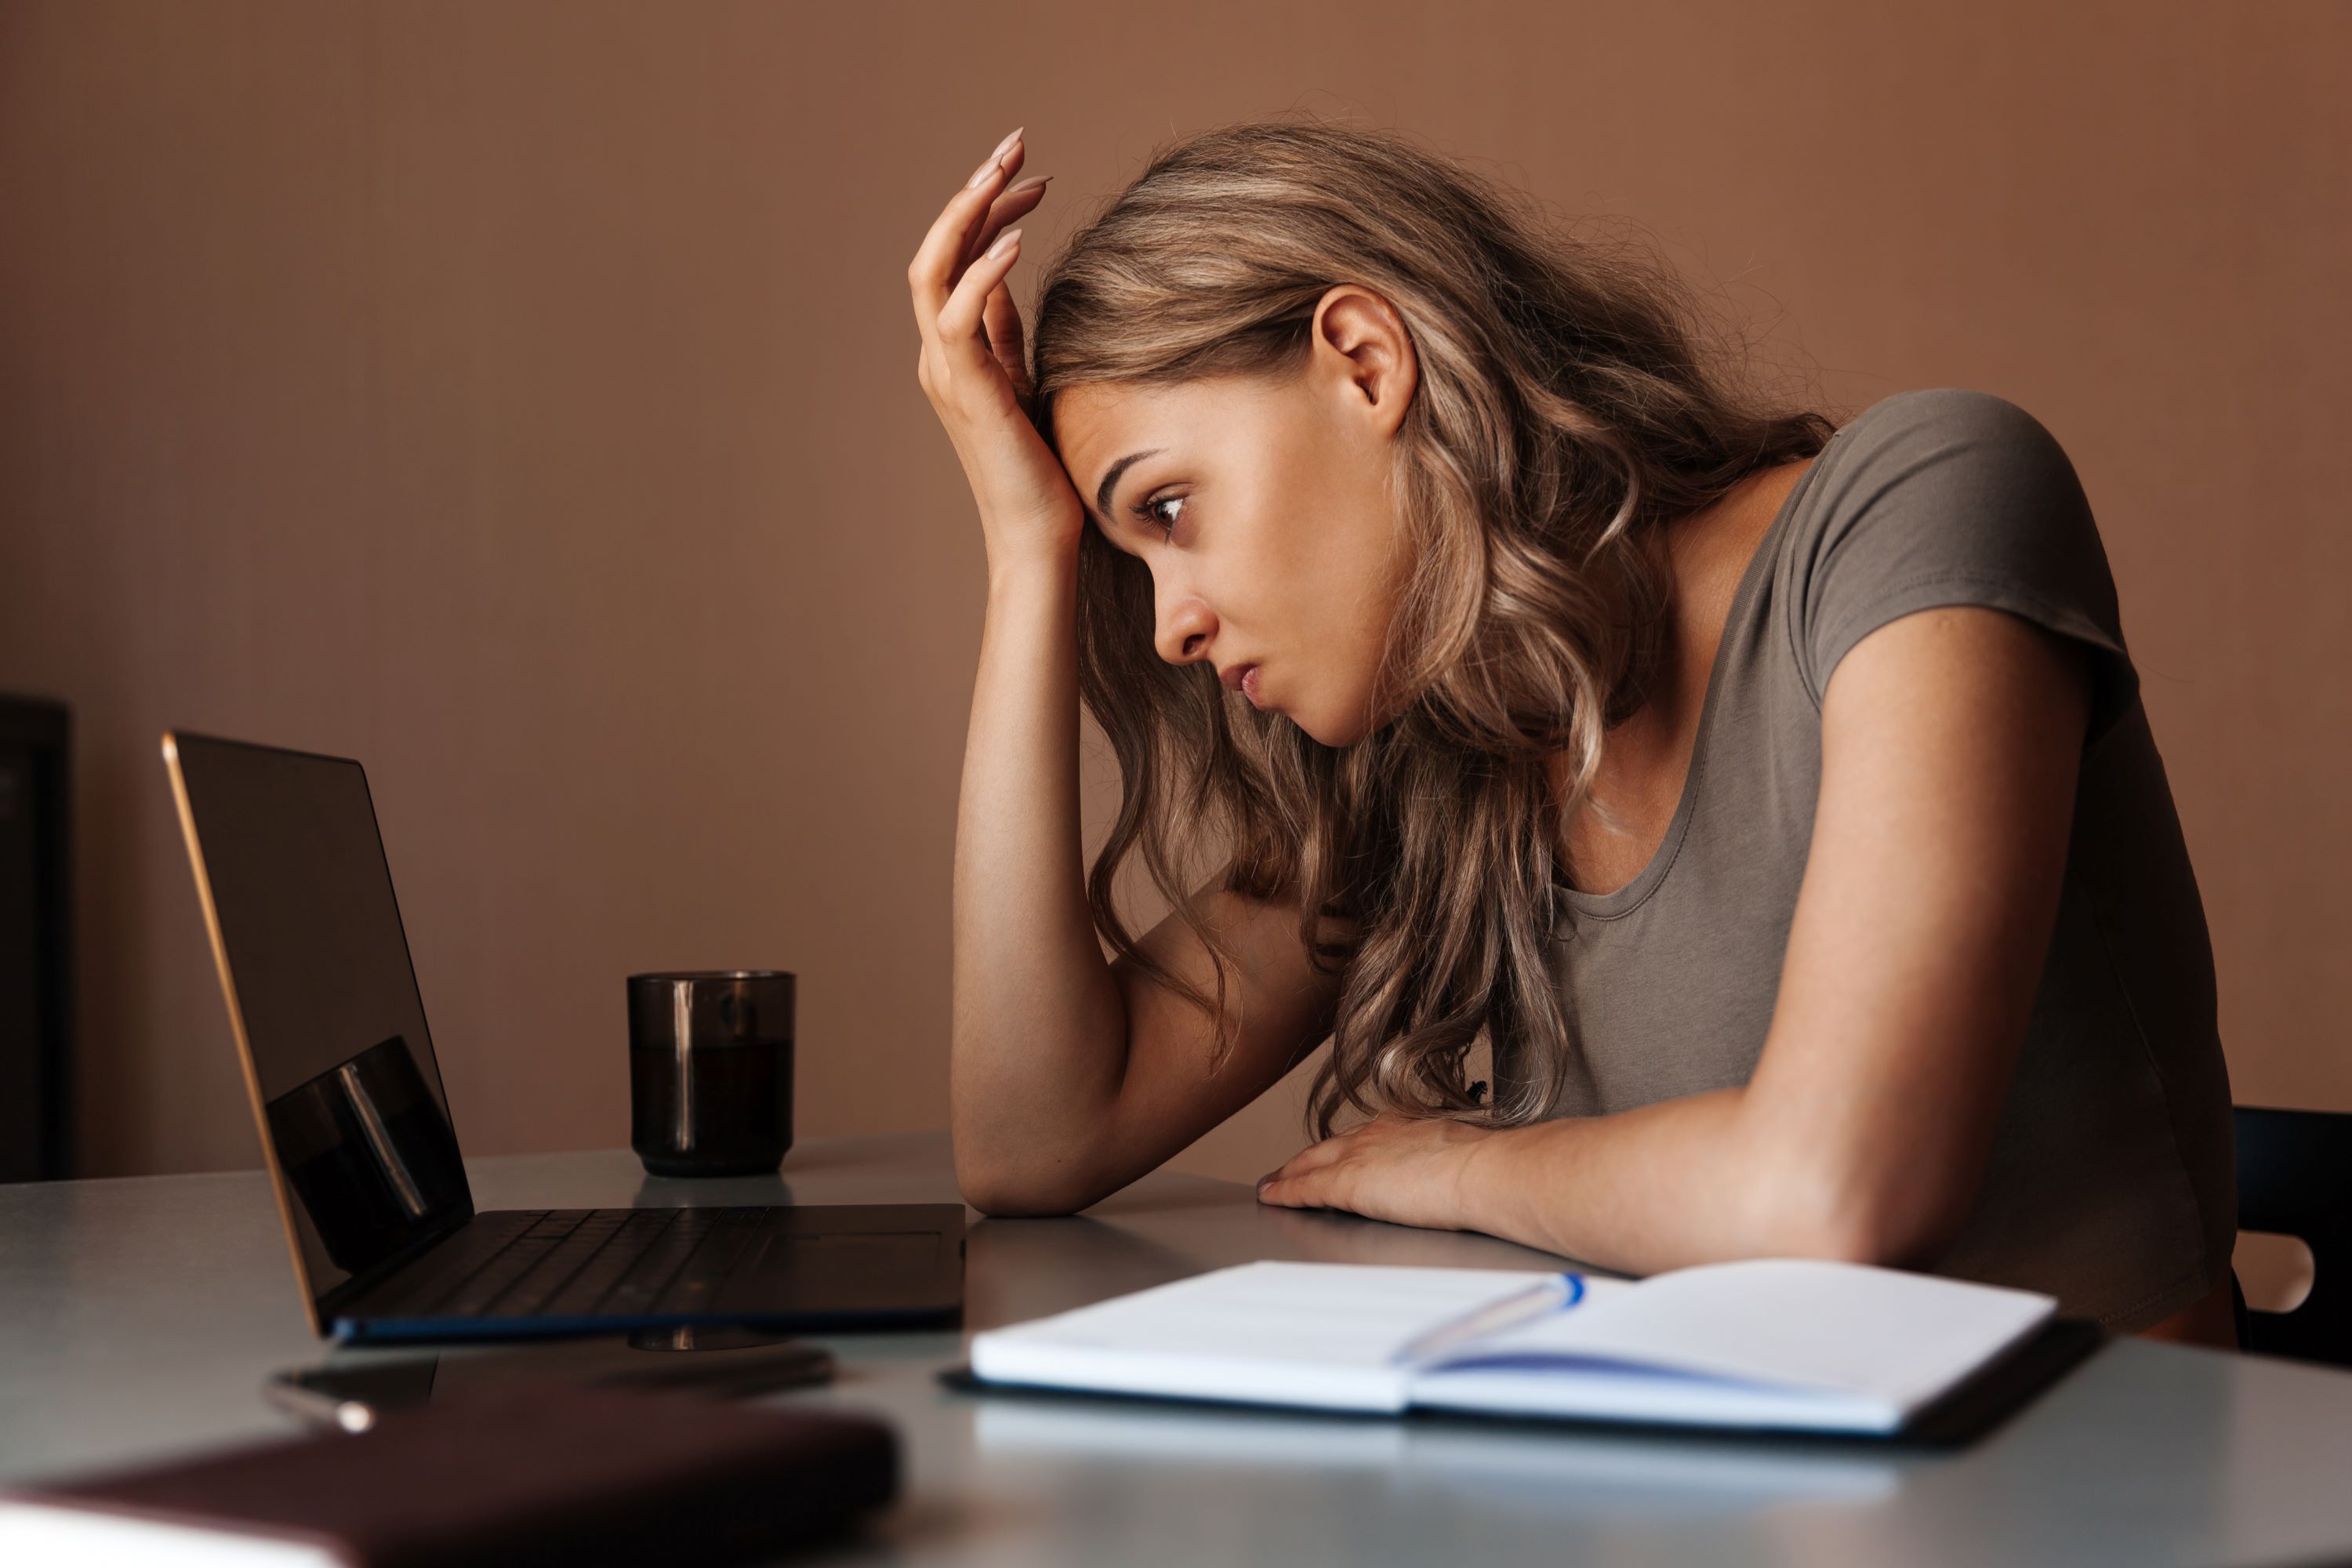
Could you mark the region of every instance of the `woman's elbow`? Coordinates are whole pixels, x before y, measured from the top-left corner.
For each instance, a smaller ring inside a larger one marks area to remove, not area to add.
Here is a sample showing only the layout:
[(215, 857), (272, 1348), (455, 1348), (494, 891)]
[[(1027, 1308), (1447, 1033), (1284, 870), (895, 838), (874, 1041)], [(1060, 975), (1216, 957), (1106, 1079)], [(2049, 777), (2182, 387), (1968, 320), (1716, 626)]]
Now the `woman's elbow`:
[(958, 1185), (963, 1203), (991, 1218), (1064, 1217), (1076, 1214), (1087, 1205), (1085, 1200), (1014, 1183), (967, 1179), (959, 1175)]
[(1781, 1181), (1763, 1184), (1769, 1194), (1768, 1210), (1758, 1217), (1758, 1227), (1766, 1255), (1809, 1258), (1890, 1268), (1916, 1268), (1931, 1258), (1958, 1234), (1969, 1208), (1969, 1194), (1953, 1190), (1958, 1184), (1924, 1181), (1916, 1171), (1887, 1172), (1849, 1163), (1808, 1161)]
[(967, 1205), (991, 1217), (1048, 1217), (1073, 1215), (1102, 1197), (1066, 1170), (1027, 1167), (1024, 1163), (971, 1152), (963, 1140), (956, 1141), (954, 1168), (958, 1191)]

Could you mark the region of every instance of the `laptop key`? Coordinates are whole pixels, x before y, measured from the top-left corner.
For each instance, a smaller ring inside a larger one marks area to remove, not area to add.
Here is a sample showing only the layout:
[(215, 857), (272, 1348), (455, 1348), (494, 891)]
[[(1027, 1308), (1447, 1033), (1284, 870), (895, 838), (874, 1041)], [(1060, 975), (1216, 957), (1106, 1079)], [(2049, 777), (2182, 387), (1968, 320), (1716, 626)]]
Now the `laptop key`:
[(711, 1230), (713, 1211), (687, 1209), (624, 1277), (617, 1280), (600, 1304), (601, 1310), (615, 1314), (638, 1314), (650, 1311), (671, 1280), (684, 1268)]
[(548, 1301), (606, 1248), (617, 1235), (624, 1216), (614, 1210), (588, 1214), (522, 1279), (512, 1287), (499, 1305), (499, 1316), (522, 1317), (542, 1315)]
[(561, 1221), (551, 1215), (534, 1226), (487, 1266), (469, 1276), (451, 1297), (437, 1306), (431, 1315), (467, 1318), (499, 1315), (492, 1310), (500, 1299), (549, 1253), (577, 1223), (581, 1211), (573, 1211), (573, 1217)]
[(593, 1258), (538, 1308), (540, 1315), (567, 1317), (594, 1314), (609, 1291), (625, 1276), (641, 1265), (643, 1258), (683, 1211), (676, 1209), (613, 1211), (621, 1217), (614, 1236)]

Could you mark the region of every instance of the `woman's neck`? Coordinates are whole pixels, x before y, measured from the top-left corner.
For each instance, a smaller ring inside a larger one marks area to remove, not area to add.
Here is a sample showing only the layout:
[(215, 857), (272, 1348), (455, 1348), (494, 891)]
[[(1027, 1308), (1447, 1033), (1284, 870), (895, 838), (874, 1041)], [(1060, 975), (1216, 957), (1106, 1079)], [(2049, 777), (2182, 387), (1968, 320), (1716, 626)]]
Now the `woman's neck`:
[(1749, 564), (1790, 493), (1811, 464), (1809, 458), (1754, 473), (1712, 504), (1663, 525), (1668, 586), (1659, 679), (1646, 701), (1628, 719), (1675, 731), (1695, 729), (1732, 604)]
[[(1570, 856), (1579, 887), (1600, 891), (1630, 879), (1647, 860), (1679, 804), (1716, 657), (1739, 584), (1782, 504), (1811, 462), (1809, 458), (1755, 473), (1710, 505), (1660, 525), (1665, 601), (1658, 638), (1643, 678), (1639, 705), (1606, 731), (1590, 799), (1617, 821), (1623, 832), (1611, 834), (1585, 811), (1569, 825)], [(1564, 780), (1568, 758), (1558, 764)]]

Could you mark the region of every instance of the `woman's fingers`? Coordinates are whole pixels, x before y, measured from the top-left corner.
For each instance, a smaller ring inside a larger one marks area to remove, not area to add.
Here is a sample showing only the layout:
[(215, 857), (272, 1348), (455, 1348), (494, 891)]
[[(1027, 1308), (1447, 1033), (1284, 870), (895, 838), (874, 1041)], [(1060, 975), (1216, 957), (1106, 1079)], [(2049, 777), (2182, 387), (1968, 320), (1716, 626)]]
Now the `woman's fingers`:
[[(1000, 152), (995, 170), (979, 188), (990, 199), (983, 201), (977, 219), (965, 234), (963, 245), (950, 279), (950, 291), (971, 264), (992, 246), (1016, 211), (998, 211), (1008, 207), (1011, 184), (1025, 159), (1025, 143), (1016, 139)], [(1027, 191), (1043, 187), (1026, 187), (1016, 210), (1025, 212), (1035, 205), (1035, 199)]]
[(1024, 408), (1029, 405), (1032, 390), (1026, 364), (1023, 328), (1016, 305), (1006, 284), (1000, 282), (989, 291), (983, 309), (983, 322), (988, 344)]
[(1017, 310), (1003, 280), (1018, 256), (1021, 231), (1007, 226), (1039, 205), (1050, 176), (1025, 178), (1007, 185), (1026, 157), (1020, 130), (1007, 136), (942, 210), (908, 268), (916, 311), (927, 347), (951, 360), (993, 362), (1025, 408), (1029, 391), (1023, 332)]
[(1288, 1206), (1346, 1206), (1336, 1202), (1339, 1185), (1346, 1176), (1348, 1158), (1356, 1152), (1355, 1135), (1360, 1128), (1336, 1134), (1302, 1150), (1277, 1170), (1260, 1179), (1256, 1188), (1260, 1201)]
[(1021, 230), (1012, 223), (1035, 207), (1045, 184), (1042, 179), (1011, 183), (1024, 155), (1018, 131), (1007, 136), (946, 205), (925, 236), (907, 270), (922, 342), (917, 377), (959, 452), (977, 501), (992, 563), (1012, 559), (1063, 565), (1074, 555), (1085, 525), (1085, 510), (1060, 462), (1041, 438), (1029, 415), (1030, 389), (1021, 321), (1003, 282), (1020, 253)]
[(1348, 1152), (1349, 1133), (1343, 1132), (1323, 1140), (1300, 1151), (1262, 1181), (1291, 1180), (1336, 1162)]
[(1255, 1191), (1259, 1202), (1280, 1206), (1301, 1207), (1332, 1207), (1334, 1166), (1320, 1166), (1313, 1169), (1273, 1174), (1262, 1179)]
[(982, 226), (1002, 184), (1019, 160), (1021, 130), (1016, 129), (991, 153), (967, 184), (951, 197), (926, 234), (908, 271), (919, 326), (928, 335), (957, 281), (972, 238)]
[(1029, 176), (1007, 187), (991, 206), (981, 227), (973, 235), (959, 264), (959, 269), (983, 250), (1005, 226), (1034, 210), (1042, 199), (1045, 184), (1053, 176)]
[(942, 346), (956, 354), (967, 349), (982, 354), (988, 352), (980, 340), (982, 314), (989, 293), (1000, 284), (1018, 257), (1023, 231), (1016, 228), (1005, 231), (964, 270), (937, 318), (936, 329)]

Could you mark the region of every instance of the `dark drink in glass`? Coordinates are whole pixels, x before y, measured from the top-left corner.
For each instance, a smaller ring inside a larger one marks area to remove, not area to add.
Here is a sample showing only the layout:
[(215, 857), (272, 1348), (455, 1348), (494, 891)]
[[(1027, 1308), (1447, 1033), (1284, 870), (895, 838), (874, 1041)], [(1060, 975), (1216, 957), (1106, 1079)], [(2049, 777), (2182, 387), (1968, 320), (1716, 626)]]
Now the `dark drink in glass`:
[(627, 980), (632, 1088), (632, 1144), (648, 1172), (660, 1176), (717, 1176), (775, 1172), (792, 1143), (794, 975), (788, 972), (738, 970), (636, 974)]

